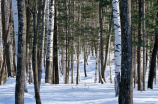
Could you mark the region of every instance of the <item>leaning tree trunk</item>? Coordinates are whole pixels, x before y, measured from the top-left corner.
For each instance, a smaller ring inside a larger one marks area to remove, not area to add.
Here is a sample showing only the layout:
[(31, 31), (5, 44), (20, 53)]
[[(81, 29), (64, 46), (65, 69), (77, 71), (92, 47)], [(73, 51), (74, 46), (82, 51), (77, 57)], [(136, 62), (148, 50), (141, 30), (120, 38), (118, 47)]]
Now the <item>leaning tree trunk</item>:
[(123, 21), (121, 21), (122, 43), (122, 53), (121, 70), (121, 83), (120, 90), (119, 94), (120, 92), (119, 98), (120, 96), (119, 103), (120, 104), (133, 104), (133, 90), (132, 92), (131, 87), (133, 87), (131, 82), (133, 81), (131, 81), (132, 75), (132, 36), (131, 25), (132, 27), (131, 22), (131, 0), (122, 0), (120, 1), (121, 7), (121, 20)]
[[(153, 88), (153, 81), (155, 74), (155, 68), (156, 64), (155, 66), (156, 62), (156, 58), (158, 47), (158, 28), (155, 28), (155, 42), (153, 50), (151, 59), (150, 64), (150, 68), (148, 82), (148, 88), (154, 89)], [(158, 13), (156, 13), (156, 14), (157, 20), (158, 18)], [(156, 21), (156, 25), (158, 25), (158, 20)]]
[(15, 96), (15, 104), (24, 104), (24, 89), (25, 73), (25, 54), (26, 48), (25, 46), (26, 42), (25, 44), (26, 40), (26, 31), (24, 26), (27, 26), (24, 24), (26, 24), (25, 20), (26, 16), (25, 7), (25, 1), (23, 0), (18, 0), (18, 21), (19, 19), (18, 24), (19, 26), (18, 31), (19, 29), (18, 34), (18, 48), (17, 63), (17, 68), (16, 81)]

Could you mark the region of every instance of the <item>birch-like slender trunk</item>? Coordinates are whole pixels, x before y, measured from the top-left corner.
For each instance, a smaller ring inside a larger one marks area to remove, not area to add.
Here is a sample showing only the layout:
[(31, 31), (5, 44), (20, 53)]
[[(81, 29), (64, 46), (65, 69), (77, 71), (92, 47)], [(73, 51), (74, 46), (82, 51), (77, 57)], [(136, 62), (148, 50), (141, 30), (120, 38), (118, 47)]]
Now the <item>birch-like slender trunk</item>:
[(48, 28), (47, 41), (47, 48), (46, 52), (47, 50), (46, 55), (46, 72), (45, 81), (46, 83), (50, 83), (51, 85), (52, 81), (52, 76), (53, 62), (53, 42), (54, 28), (54, 21), (55, 7), (54, 9), (55, 1), (54, 0), (50, 0), (49, 3), (49, 24)]
[(120, 79), (119, 81), (121, 66), (121, 30), (120, 15), (119, 8), (119, 4), (118, 0), (113, 0), (113, 15), (114, 23), (115, 37), (115, 95), (116, 97), (119, 93), (119, 85)]

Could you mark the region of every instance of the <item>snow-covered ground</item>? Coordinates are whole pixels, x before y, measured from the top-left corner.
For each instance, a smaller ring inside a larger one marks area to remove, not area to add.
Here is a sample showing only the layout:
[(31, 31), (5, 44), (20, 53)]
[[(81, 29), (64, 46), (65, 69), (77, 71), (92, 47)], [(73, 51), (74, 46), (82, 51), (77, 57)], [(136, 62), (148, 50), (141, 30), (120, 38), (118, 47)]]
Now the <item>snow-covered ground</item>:
[[(80, 76), (81, 80), (78, 85), (74, 84), (71, 84), (71, 77), (69, 79), (70, 79), (70, 83), (65, 85), (63, 81), (63, 77), (60, 73), (60, 84), (56, 85), (52, 85), (44, 83), (44, 79), (45, 75), (44, 72), (44, 68), (43, 71), (42, 80), (40, 93), (41, 97), (42, 104), (118, 104), (117, 97), (115, 97), (114, 87), (114, 83), (110, 83), (109, 76), (110, 71), (109, 70), (109, 66), (107, 67), (106, 76), (107, 83), (102, 84), (98, 83), (94, 83), (95, 65), (95, 59), (91, 57), (89, 57), (87, 68), (87, 73), (88, 77), (84, 78), (83, 60), (80, 60), (80, 70)], [(158, 104), (158, 85), (154, 85), (154, 90), (148, 89), (144, 92), (137, 91), (136, 87), (133, 91), (133, 103), (136, 104)], [(15, 102), (15, 78), (9, 78), (7, 82), (4, 85), (0, 86), (0, 104), (14, 104)], [(27, 82), (28, 92), (29, 93), (25, 93), (24, 98), (24, 100), (25, 104), (35, 104), (34, 92), (34, 88), (33, 84), (29, 85)], [(74, 68), (75, 72), (74, 77), (74, 82), (76, 82), (76, 62)], [(112, 65), (112, 70), (113, 80), (114, 78), (114, 65), (112, 62), (111, 67)], [(71, 72), (70, 71), (70, 76), (71, 76)], [(147, 70), (147, 74), (148, 76), (148, 72)]]

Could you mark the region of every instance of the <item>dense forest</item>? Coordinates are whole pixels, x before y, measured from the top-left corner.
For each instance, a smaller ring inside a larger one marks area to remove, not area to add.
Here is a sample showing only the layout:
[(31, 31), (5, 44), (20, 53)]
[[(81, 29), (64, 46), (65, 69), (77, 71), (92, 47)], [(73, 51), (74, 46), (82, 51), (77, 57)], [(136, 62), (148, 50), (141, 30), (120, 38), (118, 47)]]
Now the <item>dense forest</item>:
[[(107, 65), (109, 65), (110, 53), (113, 52), (114, 56), (113, 63), (115, 63), (115, 79), (110, 78), (110, 82), (115, 84), (115, 95), (118, 99), (118, 104), (133, 104), (133, 88), (137, 87), (137, 91), (146, 91), (146, 88), (153, 89), (154, 80), (156, 82), (156, 70), (158, 43), (158, 0), (84, 0), (0, 0), (0, 68), (0, 86), (7, 81), (9, 77), (16, 77), (15, 98), (15, 104), (24, 104), (24, 92), (28, 92), (25, 83), (29, 82), (29, 84), (33, 83), (34, 85), (36, 104), (41, 104), (40, 93), (40, 89), (42, 73), (42, 65), (44, 65), (45, 71), (45, 83), (54, 84), (59, 84), (59, 72), (63, 75), (64, 84), (80, 84), (80, 72), (79, 63), (81, 63), (80, 59), (80, 55), (83, 54), (84, 74), (86, 78), (88, 76), (88, 72), (86, 71), (86, 67), (88, 64), (87, 60), (89, 55), (95, 56), (96, 63), (95, 72), (95, 78), (94, 83), (106, 84), (106, 73)], [(149, 64), (149, 69), (148, 82), (146, 86), (145, 80), (148, 62)], [(74, 77), (74, 58), (77, 64), (77, 73)], [(71, 72), (71, 81), (70, 83), (69, 76)]]

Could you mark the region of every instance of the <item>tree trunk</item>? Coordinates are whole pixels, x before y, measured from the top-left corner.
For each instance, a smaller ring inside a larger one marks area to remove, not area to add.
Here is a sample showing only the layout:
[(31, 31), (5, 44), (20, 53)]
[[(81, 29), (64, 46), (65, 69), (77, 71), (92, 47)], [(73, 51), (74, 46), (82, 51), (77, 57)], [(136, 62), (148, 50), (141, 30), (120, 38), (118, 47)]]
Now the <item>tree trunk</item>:
[(37, 29), (36, 24), (37, 26), (37, 22), (36, 19), (37, 21), (36, 12), (37, 12), (36, 5), (36, 0), (34, 0), (34, 4), (33, 19), (33, 31), (34, 33), (33, 44), (32, 59), (33, 72), (34, 80), (34, 84), (35, 94), (36, 104), (41, 104), (40, 94), (39, 94), (38, 79), (37, 64)]
[(122, 0), (120, 1), (121, 7), (121, 14), (120, 12), (121, 20), (121, 24), (122, 40), (122, 53), (121, 70), (121, 78), (120, 95), (119, 104), (133, 104), (133, 90), (132, 92), (131, 87), (133, 87), (131, 82), (133, 81), (131, 81), (132, 75), (132, 39), (131, 22), (131, 0)]
[(18, 22), (19, 26), (18, 31), (19, 29), (18, 34), (18, 48), (17, 63), (17, 68), (16, 81), (15, 96), (15, 104), (24, 104), (24, 89), (25, 73), (25, 57), (26, 45), (25, 47), (26, 41), (26, 32), (25, 28), (26, 24), (25, 18), (26, 19), (25, 5), (25, 1), (23, 0), (18, 0), (18, 20), (19, 20)]
[(145, 81), (146, 69), (147, 69), (146, 64), (146, 47), (145, 49), (146, 44), (146, 40), (145, 36), (146, 38), (145, 33), (145, 0), (143, 0), (142, 3), (142, 18), (144, 19), (143, 22), (142, 29), (143, 27), (143, 91), (147, 90), (146, 89), (145, 85)]
[(117, 78), (121, 77), (118, 75), (120, 75), (121, 65), (121, 27), (120, 18), (119, 13), (120, 15), (119, 8), (119, 4), (118, 0), (113, 0), (113, 9), (114, 7), (113, 12), (114, 23), (115, 35), (115, 93), (116, 91), (115, 95), (116, 97), (119, 93), (119, 79)]
[[(156, 62), (156, 58), (158, 47), (158, 31), (156, 26), (155, 31), (155, 42), (153, 50), (151, 59), (150, 64), (150, 68), (148, 80), (148, 88), (153, 89), (153, 81), (155, 74), (155, 68), (156, 64), (155, 66)], [(158, 18), (158, 11), (156, 14), (157, 19), (156, 17), (157, 20)], [(156, 22), (156, 25), (158, 25), (158, 19)]]
[(58, 63), (58, 49), (57, 45), (58, 47), (57, 42), (57, 26), (56, 13), (56, 6), (55, 8), (55, 15), (54, 22), (55, 20), (54, 25), (54, 37), (53, 50), (53, 55), (54, 53), (53, 58), (53, 75), (52, 84), (59, 84), (59, 76)]
[[(139, 43), (137, 51), (137, 64), (138, 78), (138, 90), (141, 91), (142, 91), (142, 77), (143, 79), (142, 74), (142, 64), (143, 66), (142, 62), (141, 57), (142, 59), (142, 53), (141, 55), (142, 49), (141, 45), (142, 43), (142, 33), (141, 22), (139, 22), (138, 25), (138, 43)], [(142, 9), (141, 6), (142, 8), (141, 3), (142, 3), (141, 0), (139, 0), (139, 20), (141, 20), (142, 16)]]
[(103, 35), (102, 37), (103, 31), (103, 25), (102, 20), (103, 16), (102, 11), (103, 13), (102, 6), (101, 2), (99, 2), (99, 23), (100, 27), (99, 25), (100, 31), (99, 29), (100, 33), (100, 58), (101, 64), (100, 62), (101, 66), (101, 75), (105, 83), (106, 83), (105, 75), (105, 71), (103, 67)]
[(46, 71), (45, 82), (48, 83), (52, 84), (52, 76), (53, 62), (53, 40), (54, 30), (53, 32), (54, 28), (54, 14), (55, 10), (54, 12), (54, 7), (55, 3), (54, 5), (55, 1), (54, 0), (50, 0), (49, 3), (49, 24), (47, 38), (47, 50), (46, 54), (47, 52), (46, 59)]

